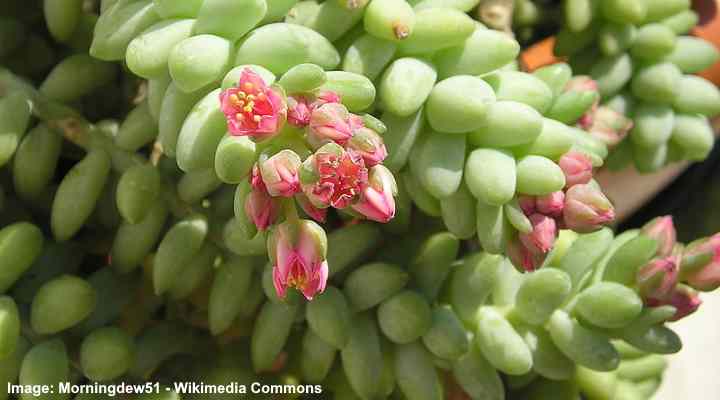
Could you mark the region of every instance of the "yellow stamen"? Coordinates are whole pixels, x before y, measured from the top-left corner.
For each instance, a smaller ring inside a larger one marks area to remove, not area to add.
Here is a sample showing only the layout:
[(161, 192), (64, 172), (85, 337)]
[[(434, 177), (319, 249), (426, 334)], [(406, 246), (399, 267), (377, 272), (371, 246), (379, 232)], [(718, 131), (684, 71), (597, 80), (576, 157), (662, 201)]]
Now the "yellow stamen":
[(254, 106), (254, 102), (253, 101), (249, 101), (245, 107), (243, 107), (243, 110), (248, 113), (253, 111)]
[(298, 288), (296, 289), (303, 290), (307, 284), (307, 280), (305, 276), (300, 276), (296, 278), (297, 277), (290, 276), (292, 277), (288, 277), (287, 284), (288, 286)]
[(244, 99), (246, 97), (246, 93), (242, 91), (239, 91), (237, 94), (237, 96), (240, 96), (238, 97)]
[(251, 94), (247, 96), (247, 99), (251, 101), (255, 99), (255, 96)]
[(235, 116), (236, 120), (242, 121), (244, 119), (244, 115), (240, 114), (242, 113), (237, 113)]
[(253, 118), (254, 121), (256, 122), (260, 122), (261, 120), (261, 116), (259, 115), (255, 115)]

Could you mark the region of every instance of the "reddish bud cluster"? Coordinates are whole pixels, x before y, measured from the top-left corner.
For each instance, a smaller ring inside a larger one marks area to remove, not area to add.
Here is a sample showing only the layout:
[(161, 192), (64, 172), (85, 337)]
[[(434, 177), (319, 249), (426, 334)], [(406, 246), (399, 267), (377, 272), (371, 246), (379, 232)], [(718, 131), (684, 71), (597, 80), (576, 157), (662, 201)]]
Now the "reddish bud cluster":
[(510, 241), (507, 251), (510, 258), (516, 266), (526, 271), (533, 271), (543, 264), (547, 255), (554, 246), (560, 228), (567, 228), (582, 233), (588, 233), (599, 229), (614, 219), (614, 208), (598, 187), (590, 182), (592, 178), (592, 164), (589, 158), (581, 152), (570, 151), (559, 159), (559, 165), (565, 174), (566, 184), (564, 191), (557, 191), (544, 196), (519, 196), (518, 204), (532, 225), (530, 232), (520, 232), (517, 238)]

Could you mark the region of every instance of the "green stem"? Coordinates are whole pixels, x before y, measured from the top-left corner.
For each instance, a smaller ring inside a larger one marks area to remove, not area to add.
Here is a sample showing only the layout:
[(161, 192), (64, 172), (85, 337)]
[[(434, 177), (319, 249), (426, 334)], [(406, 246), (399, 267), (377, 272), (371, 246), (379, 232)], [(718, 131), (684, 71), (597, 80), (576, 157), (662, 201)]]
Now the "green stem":
[(300, 220), (295, 203), (294, 199), (291, 197), (283, 199), (283, 208), (286, 219), (290, 224), (297, 225)]
[(85, 119), (82, 115), (72, 108), (46, 98), (43, 94), (29, 84), (7, 70), (0, 68), (0, 97), (12, 92), (19, 91), (24, 93), (32, 104), (33, 115), (63, 136), (68, 141), (88, 151), (95, 149), (103, 149), (111, 155), (114, 169), (121, 172), (134, 165), (147, 163), (146, 159), (138, 154), (120, 149), (115, 146), (111, 137), (106, 136), (94, 125)]

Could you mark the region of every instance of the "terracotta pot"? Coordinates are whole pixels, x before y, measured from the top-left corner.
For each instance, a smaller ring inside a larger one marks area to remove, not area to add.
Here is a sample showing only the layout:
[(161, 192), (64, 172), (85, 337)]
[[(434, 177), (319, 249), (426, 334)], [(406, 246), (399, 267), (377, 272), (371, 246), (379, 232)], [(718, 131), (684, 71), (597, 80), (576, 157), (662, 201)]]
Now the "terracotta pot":
[[(720, 0), (694, 0), (692, 5), (694, 10), (699, 14), (700, 18), (698, 26), (693, 29), (691, 33), (712, 43), (720, 50), (720, 17), (717, 10), (720, 9)], [(553, 49), (555, 41), (555, 37), (549, 37), (537, 43), (523, 51), (520, 57), (523, 68), (528, 71), (532, 71), (543, 66), (558, 62), (562, 60), (554, 56)], [(720, 60), (706, 70), (698, 74), (713, 82), (717, 85), (720, 85)]]
[[(700, 18), (699, 24), (693, 29), (692, 34), (713, 43), (716, 48), (720, 49), (720, 17), (718, 14), (718, 8), (720, 8), (720, 0), (693, 0), (693, 9), (699, 14)], [(717, 85), (720, 85), (720, 60), (704, 71), (697, 74), (711, 81)]]
[(541, 67), (562, 61), (564, 61), (554, 56), (553, 50), (555, 43), (555, 37), (548, 37), (524, 50), (520, 56), (520, 61), (522, 69), (526, 71), (531, 72)]

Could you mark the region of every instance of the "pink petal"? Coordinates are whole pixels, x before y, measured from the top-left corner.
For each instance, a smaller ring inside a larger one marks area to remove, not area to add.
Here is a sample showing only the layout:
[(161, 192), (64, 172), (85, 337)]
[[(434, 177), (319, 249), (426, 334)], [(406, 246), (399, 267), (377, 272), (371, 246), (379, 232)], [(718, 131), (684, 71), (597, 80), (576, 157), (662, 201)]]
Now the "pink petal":
[(379, 192), (373, 188), (367, 187), (363, 194), (363, 199), (358, 203), (352, 206), (353, 209), (371, 220), (383, 223), (387, 222), (394, 217), (394, 200), (391, 194), (389, 198), (383, 193)]
[(328, 266), (326, 261), (323, 261), (316, 269), (315, 276), (308, 283), (302, 291), (307, 300), (312, 300), (316, 294), (323, 293), (325, 289), (328, 276)]
[(301, 261), (304, 266), (307, 266), (306, 270), (306, 274), (309, 279), (313, 276), (315, 271), (311, 268), (320, 261), (321, 256), (319, 253), (319, 247), (310, 234), (305, 233), (301, 233), (296, 248), (297, 256)]
[(273, 283), (277, 296), (282, 299), (286, 297), (286, 292), (287, 286), (279, 269), (276, 265), (273, 269)]
[(248, 82), (254, 85), (258, 89), (263, 89), (267, 87), (266, 83), (264, 81), (259, 74), (255, 73), (251, 68), (245, 68), (241, 73), (239, 80), (239, 86), (244, 88), (244, 84)]
[(275, 251), (276, 253), (276, 261), (279, 272), (283, 279), (283, 281), (287, 281), (287, 278), (291, 271), (290, 269), (295, 261), (296, 256), (294, 250), (291, 246), (287, 237), (282, 228), (279, 228), (277, 234), (280, 235), (278, 239)]

